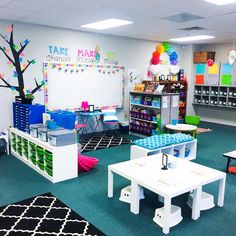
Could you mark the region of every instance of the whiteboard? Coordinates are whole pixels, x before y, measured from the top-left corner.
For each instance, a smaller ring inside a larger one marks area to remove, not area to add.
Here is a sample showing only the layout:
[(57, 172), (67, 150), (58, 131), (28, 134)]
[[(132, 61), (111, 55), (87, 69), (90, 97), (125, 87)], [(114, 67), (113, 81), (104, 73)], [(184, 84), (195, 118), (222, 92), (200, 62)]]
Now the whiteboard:
[(122, 107), (124, 100), (124, 67), (118, 66), (95, 65), (77, 64), (63, 64), (45, 63), (44, 66), (45, 94), (45, 103), (47, 110), (80, 110), (82, 101), (88, 101), (89, 105), (94, 105), (95, 108), (110, 107)]

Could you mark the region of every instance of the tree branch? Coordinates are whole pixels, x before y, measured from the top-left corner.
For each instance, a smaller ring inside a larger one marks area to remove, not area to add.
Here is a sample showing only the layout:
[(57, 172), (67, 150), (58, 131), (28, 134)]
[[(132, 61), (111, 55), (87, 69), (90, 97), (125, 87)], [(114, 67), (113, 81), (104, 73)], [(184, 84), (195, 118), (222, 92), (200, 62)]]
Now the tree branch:
[(27, 43), (23, 45), (20, 43), (21, 48), (20, 49), (18, 52), (18, 54), (19, 56), (22, 51), (23, 53), (23, 51), (28, 44), (29, 44), (30, 40), (29, 39)]
[(8, 54), (4, 51), (2, 47), (0, 47), (0, 49), (5, 55), (8, 59), (8, 60), (12, 62), (15, 67), (15, 63), (12, 58), (11, 59), (9, 55), (8, 57)]
[(32, 62), (34, 60), (28, 61), (30, 60), (27, 60), (28, 64), (26, 66), (22, 71), (22, 74), (25, 72)]
[(1, 33), (0, 35), (10, 46), (10, 43)]
[(41, 88), (44, 84), (45, 83), (43, 83), (39, 85), (35, 77), (34, 81), (35, 79), (36, 86), (31, 92), (31, 94), (33, 94)]
[(8, 87), (12, 87), (5, 79), (0, 76), (0, 78), (7, 86)]

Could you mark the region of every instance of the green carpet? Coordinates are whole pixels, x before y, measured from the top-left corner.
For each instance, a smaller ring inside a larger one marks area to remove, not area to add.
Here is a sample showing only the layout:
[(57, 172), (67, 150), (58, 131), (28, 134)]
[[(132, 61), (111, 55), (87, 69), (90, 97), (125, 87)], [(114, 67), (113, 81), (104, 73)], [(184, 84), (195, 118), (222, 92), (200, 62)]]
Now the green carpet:
[[(118, 200), (121, 188), (122, 188), (130, 183), (118, 175), (114, 177), (114, 197), (111, 199), (107, 198), (107, 165), (129, 159), (130, 151), (130, 145), (124, 145), (103, 150), (85, 153), (100, 159), (97, 168), (87, 173), (80, 173), (78, 178), (57, 184), (53, 184), (17, 159), (11, 156), (0, 156), (0, 206), (23, 200), (42, 193), (50, 192), (109, 236), (143, 236), (162, 235), (162, 231), (160, 227), (154, 223), (152, 219), (154, 215), (155, 208), (161, 207), (161, 203), (158, 202), (156, 194), (145, 190), (146, 199), (141, 201), (140, 214), (136, 215), (132, 214), (129, 210), (129, 204), (123, 203)], [(215, 207), (209, 210), (201, 212), (201, 216), (197, 221), (191, 220), (191, 210), (186, 206), (187, 194), (174, 198), (173, 203), (181, 207), (183, 219), (181, 223), (176, 226), (171, 228), (170, 235), (175, 236), (191, 235), (202, 236), (214, 235), (217, 236), (231, 236), (236, 235), (236, 226), (235, 222), (236, 210), (236, 175), (228, 174), (227, 179), (225, 198), (225, 204), (223, 208)], [(235, 141), (236, 139), (236, 128), (204, 123), (199, 127), (212, 129), (212, 132), (204, 133), (198, 135), (198, 149), (196, 162), (220, 170), (225, 171), (226, 159), (222, 157), (223, 153), (236, 149)], [(214, 183), (203, 187), (203, 190), (215, 194), (215, 203), (217, 199), (218, 184)]]

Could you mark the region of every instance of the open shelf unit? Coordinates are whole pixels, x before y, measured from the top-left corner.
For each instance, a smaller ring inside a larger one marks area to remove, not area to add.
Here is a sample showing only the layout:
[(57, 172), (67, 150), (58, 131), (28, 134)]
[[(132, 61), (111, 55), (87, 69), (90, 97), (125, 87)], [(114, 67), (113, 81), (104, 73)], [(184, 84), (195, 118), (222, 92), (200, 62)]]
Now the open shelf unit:
[(78, 177), (78, 157), (77, 144), (63, 146), (57, 147), (52, 146), (45, 142), (43, 142), (38, 139), (33, 137), (26, 133), (14, 128), (10, 128), (10, 143), (11, 153), (23, 162), (43, 176), (49, 180), (54, 183)]
[[(178, 110), (179, 94), (164, 94), (166, 93), (160, 94), (147, 93), (135, 92), (130, 92), (130, 130), (132, 134), (151, 135), (159, 134), (158, 130), (164, 128), (165, 125), (171, 123), (171, 119), (178, 119)], [(174, 106), (172, 106), (172, 101), (174, 101)]]
[(187, 81), (185, 80), (179, 80), (175, 81), (167, 80), (163, 81), (159, 80), (161, 81), (144, 81), (145, 84), (152, 84), (155, 86), (160, 85), (158, 84), (166, 86), (164, 88), (165, 93), (178, 93), (179, 95), (179, 113), (178, 117), (179, 123), (183, 123), (186, 115), (187, 99), (187, 89), (188, 91)]
[(176, 158), (182, 158), (186, 160), (192, 160), (196, 159), (197, 144), (197, 140), (196, 139), (194, 140), (187, 142), (180, 143), (162, 147), (154, 150), (150, 150), (136, 145), (132, 145), (131, 148), (131, 152), (130, 159), (135, 159), (160, 153), (164, 153), (176, 156)]
[(228, 86), (221, 86), (199, 85), (195, 85), (194, 95), (194, 99), (193, 104), (198, 105), (205, 105), (219, 107), (232, 108), (236, 108), (236, 87)]

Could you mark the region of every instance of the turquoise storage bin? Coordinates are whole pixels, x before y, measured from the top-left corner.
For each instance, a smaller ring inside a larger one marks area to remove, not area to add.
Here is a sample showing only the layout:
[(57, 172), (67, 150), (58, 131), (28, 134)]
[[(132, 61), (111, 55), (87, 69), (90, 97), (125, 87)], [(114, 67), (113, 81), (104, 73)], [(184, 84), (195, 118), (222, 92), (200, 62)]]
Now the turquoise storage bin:
[(64, 127), (62, 128), (69, 129), (74, 129), (75, 125), (76, 115), (74, 112), (65, 111), (61, 110), (62, 111), (53, 112), (49, 112), (50, 116), (51, 114), (51, 119), (56, 122), (57, 126)]

